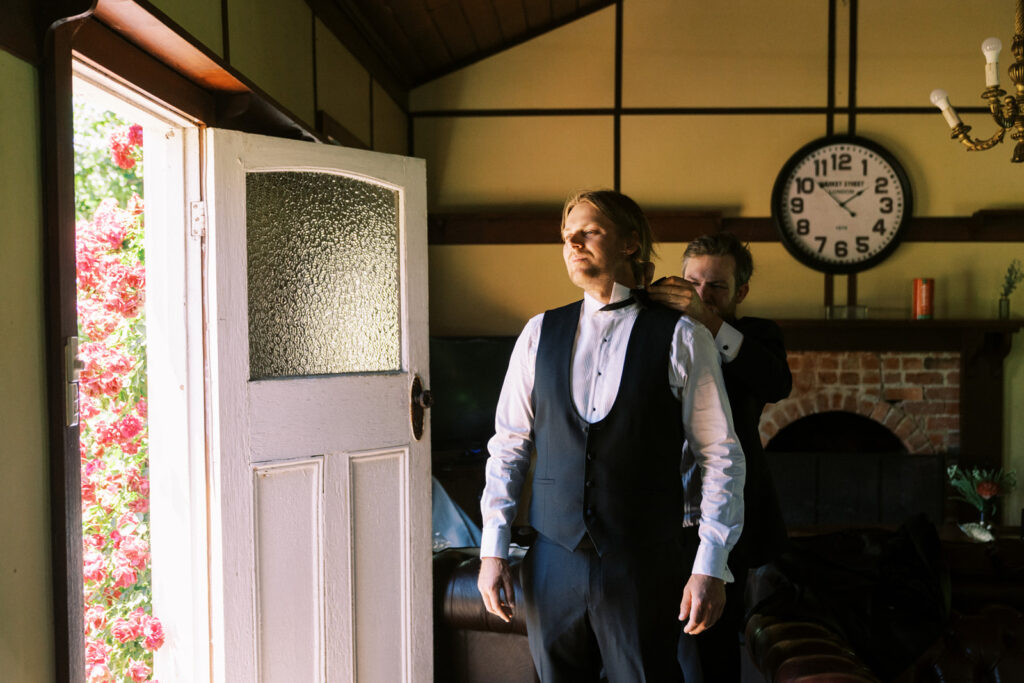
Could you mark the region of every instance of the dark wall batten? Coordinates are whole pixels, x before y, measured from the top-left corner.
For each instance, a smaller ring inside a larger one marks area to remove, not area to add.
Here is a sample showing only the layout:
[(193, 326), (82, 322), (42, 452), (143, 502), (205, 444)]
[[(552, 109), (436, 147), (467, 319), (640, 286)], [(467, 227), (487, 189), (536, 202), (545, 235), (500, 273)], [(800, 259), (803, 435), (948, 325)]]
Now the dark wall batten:
[[(449, 244), (535, 244), (558, 243), (559, 209), (553, 208), (548, 211), (534, 211), (435, 213), (429, 216), (429, 243), (434, 245)], [(1024, 242), (1024, 210), (980, 211), (971, 216), (957, 217), (911, 217), (903, 242)], [(726, 217), (713, 210), (652, 210), (646, 212), (659, 242), (687, 242), (705, 233), (726, 229), (747, 242), (778, 242), (778, 233), (771, 217)]]

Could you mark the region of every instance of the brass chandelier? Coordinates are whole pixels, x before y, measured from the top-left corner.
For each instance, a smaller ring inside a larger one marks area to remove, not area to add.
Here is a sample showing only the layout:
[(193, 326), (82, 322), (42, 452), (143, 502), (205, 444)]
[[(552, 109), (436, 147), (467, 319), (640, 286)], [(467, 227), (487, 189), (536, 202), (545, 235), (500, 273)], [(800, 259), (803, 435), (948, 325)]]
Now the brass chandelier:
[(1003, 45), (998, 38), (991, 37), (982, 42), (982, 51), (986, 59), (986, 88), (980, 96), (988, 102), (992, 117), (999, 128), (994, 135), (986, 140), (977, 140), (969, 136), (970, 126), (964, 124), (950, 103), (946, 90), (938, 89), (931, 92), (931, 102), (939, 108), (952, 130), (951, 139), (957, 139), (971, 151), (987, 150), (1002, 142), (1006, 131), (1012, 128), (1011, 138), (1017, 141), (1012, 158), (1013, 163), (1024, 163), (1024, 0), (1016, 0), (1015, 32), (1011, 48), (1015, 61), (1008, 69), (1009, 77), (1016, 90), (1016, 95), (1009, 95), (999, 87), (998, 58)]

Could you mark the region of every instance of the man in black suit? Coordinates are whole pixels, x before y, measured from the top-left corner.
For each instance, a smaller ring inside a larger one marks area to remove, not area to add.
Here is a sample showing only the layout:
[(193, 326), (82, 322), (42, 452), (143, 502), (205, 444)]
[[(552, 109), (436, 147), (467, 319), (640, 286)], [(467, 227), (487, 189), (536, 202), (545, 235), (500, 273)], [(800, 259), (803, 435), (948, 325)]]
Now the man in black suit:
[(726, 587), (726, 609), (718, 623), (701, 634), (680, 636), (680, 657), (688, 682), (726, 683), (740, 680), (740, 653), (738, 637), (743, 627), (746, 571), (769, 561), (780, 552), (786, 541), (785, 527), (759, 435), (759, 422), (764, 405), (788, 397), (793, 383), (780, 328), (771, 320), (749, 317), (737, 318), (736, 309), (749, 293), (753, 264), (749, 249), (732, 234), (723, 232), (701, 237), (690, 243), (683, 255), (683, 277), (664, 278), (649, 287), (650, 298), (682, 312), (707, 327), (715, 339), (722, 362), (722, 371), (731, 408), (734, 426), (746, 457), (745, 512), (742, 534), (727, 562), (736, 580)]

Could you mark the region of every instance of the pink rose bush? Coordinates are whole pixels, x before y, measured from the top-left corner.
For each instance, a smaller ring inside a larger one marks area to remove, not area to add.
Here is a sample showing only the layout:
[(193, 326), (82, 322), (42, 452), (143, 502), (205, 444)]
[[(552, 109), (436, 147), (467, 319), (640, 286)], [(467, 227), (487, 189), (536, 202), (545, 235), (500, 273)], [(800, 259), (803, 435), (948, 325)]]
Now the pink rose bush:
[[(86, 673), (88, 683), (152, 680), (153, 652), (165, 644), (162, 624), (151, 612), (151, 560), (149, 538), (149, 500), (145, 330), (145, 272), (143, 234), (144, 201), (136, 192), (132, 194), (123, 208), (113, 197), (101, 200), (90, 218), (77, 221), (76, 238), (80, 355), (84, 365), (80, 375), (80, 437)], [(133, 169), (142, 158), (142, 126), (133, 125), (117, 128), (109, 137), (110, 162), (121, 169)]]

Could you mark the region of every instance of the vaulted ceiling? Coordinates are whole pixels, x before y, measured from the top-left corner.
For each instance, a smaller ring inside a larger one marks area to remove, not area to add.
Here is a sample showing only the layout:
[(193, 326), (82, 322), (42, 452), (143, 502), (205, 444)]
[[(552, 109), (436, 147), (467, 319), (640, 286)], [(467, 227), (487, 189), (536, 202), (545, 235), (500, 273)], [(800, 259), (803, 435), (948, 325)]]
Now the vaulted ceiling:
[(320, 0), (311, 4), (328, 5), (356, 29), (382, 66), (387, 68), (399, 86), (409, 89), (508, 48), (602, 8), (614, 4), (614, 0)]

